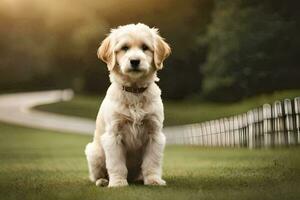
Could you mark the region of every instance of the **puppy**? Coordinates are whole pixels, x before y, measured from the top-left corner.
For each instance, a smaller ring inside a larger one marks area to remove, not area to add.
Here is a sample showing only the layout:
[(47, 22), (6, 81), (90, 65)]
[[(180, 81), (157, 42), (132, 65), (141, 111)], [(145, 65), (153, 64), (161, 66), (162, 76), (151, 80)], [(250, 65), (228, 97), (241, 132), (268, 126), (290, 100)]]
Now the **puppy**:
[(128, 185), (128, 181), (143, 180), (144, 185), (165, 185), (166, 183), (162, 178), (162, 166), (163, 152), (165, 144), (165, 137), (162, 132), (164, 117), (163, 105), (161, 98), (161, 91), (155, 82), (159, 80), (157, 77), (157, 71), (163, 69), (163, 61), (167, 58), (170, 53), (170, 47), (159, 34), (157, 28), (150, 28), (144, 24), (138, 23), (121, 26), (116, 29), (112, 29), (111, 32), (102, 43), (97, 53), (99, 58), (106, 63), (109, 71), (111, 84), (101, 105), (97, 118), (93, 141), (86, 146), (85, 153), (87, 158), (90, 176), (91, 181), (96, 182), (96, 185), (105, 185), (107, 182), (109, 187), (125, 186)]

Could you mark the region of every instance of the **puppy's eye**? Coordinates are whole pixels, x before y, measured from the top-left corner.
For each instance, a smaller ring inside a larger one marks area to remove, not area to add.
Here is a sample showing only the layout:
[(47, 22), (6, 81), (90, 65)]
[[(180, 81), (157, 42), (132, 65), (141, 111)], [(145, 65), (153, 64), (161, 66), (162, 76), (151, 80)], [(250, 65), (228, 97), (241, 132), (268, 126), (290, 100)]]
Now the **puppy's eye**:
[(142, 45), (142, 50), (145, 51), (149, 50), (149, 47), (145, 44)]
[(129, 46), (125, 45), (123, 46), (122, 46), (121, 50), (126, 51), (129, 49)]

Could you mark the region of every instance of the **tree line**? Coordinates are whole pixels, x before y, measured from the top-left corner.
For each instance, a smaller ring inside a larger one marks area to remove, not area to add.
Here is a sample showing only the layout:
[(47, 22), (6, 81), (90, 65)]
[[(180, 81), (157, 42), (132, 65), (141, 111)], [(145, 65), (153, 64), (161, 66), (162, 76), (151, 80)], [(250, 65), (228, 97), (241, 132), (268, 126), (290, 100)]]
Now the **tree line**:
[(263, 0), (188, 0), (184, 1), (168, 0), (163, 1), (155, 0), (113, 0), (108, 3), (101, 1), (92, 1), (74, 0), (71, 7), (66, 0), (49, 2), (29, 0), (25, 2), (20, 1), (17, 5), (0, 2), (0, 91), (31, 90), (71, 87), (79, 92), (90, 93), (105, 93), (109, 83), (107, 68), (96, 58), (96, 51), (101, 41), (110, 28), (124, 24), (141, 22), (157, 27), (172, 47), (172, 54), (166, 62), (165, 67), (159, 74), (161, 78), (159, 84), (163, 90), (164, 98), (177, 99), (195, 97), (218, 101), (234, 101), (261, 93), (267, 93), (277, 90), (292, 88), (299, 88), (297, 81), (300, 71), (299, 62), (297, 57), (299, 44), (299, 20), (297, 7), (295, 1)]

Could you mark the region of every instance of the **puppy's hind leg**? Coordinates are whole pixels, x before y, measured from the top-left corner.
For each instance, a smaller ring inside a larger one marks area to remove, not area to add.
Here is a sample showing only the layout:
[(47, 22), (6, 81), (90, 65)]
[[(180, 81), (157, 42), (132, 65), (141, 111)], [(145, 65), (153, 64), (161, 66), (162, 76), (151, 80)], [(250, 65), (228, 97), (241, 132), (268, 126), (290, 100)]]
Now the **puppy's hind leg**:
[(89, 172), (89, 177), (91, 181), (96, 183), (97, 186), (104, 186), (108, 184), (106, 167), (105, 166), (105, 155), (103, 150), (101, 146), (94, 141), (86, 145), (85, 152), (88, 164)]

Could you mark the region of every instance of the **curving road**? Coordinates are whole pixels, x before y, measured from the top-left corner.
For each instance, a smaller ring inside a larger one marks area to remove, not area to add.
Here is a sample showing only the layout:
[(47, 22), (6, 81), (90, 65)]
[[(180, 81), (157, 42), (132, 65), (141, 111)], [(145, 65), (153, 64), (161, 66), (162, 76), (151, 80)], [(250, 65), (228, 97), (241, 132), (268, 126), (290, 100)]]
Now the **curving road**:
[[(73, 91), (69, 89), (67, 90), (54, 90), (50, 91), (30, 92), (21, 93), (7, 94), (0, 95), (0, 121), (8, 123), (13, 124), (35, 128), (44, 129), (62, 132), (66, 133), (91, 135), (94, 133), (95, 125), (95, 120), (51, 113), (37, 110), (32, 108), (38, 105), (47, 104), (63, 101), (70, 101), (73, 97)], [(175, 127), (168, 127), (163, 130), (167, 138), (167, 143), (182, 143), (182, 133), (186, 131), (188, 135), (191, 129), (187, 126), (177, 126)]]
[(0, 121), (13, 124), (36, 128), (46, 129), (51, 130), (70, 133), (83, 134), (93, 134), (95, 125), (95, 121), (77, 117), (66, 116), (62, 115), (39, 111), (30, 108), (38, 105), (45, 104), (53, 103), (61, 101), (67, 101), (73, 98), (73, 90), (54, 90), (52, 91), (32, 92), (9, 94), (0, 95)]

